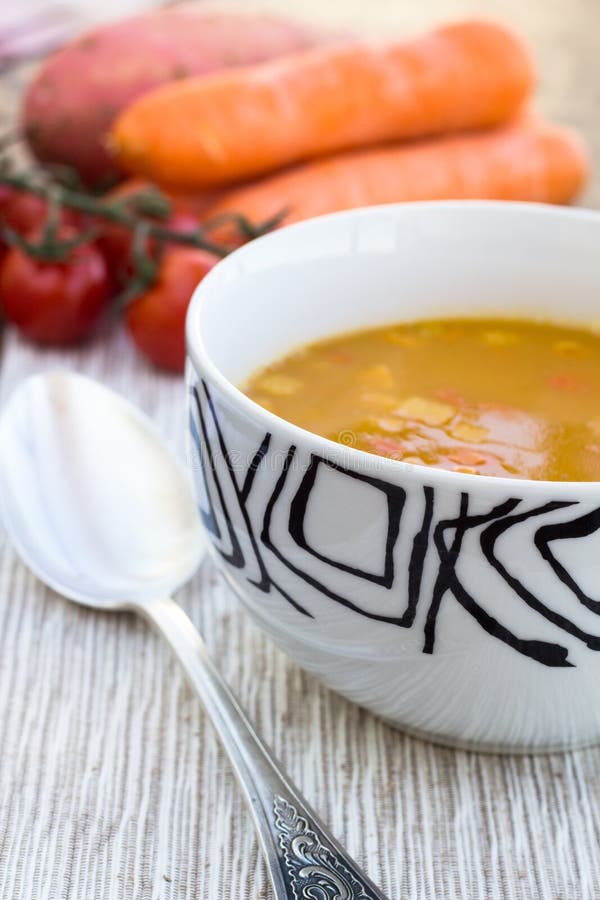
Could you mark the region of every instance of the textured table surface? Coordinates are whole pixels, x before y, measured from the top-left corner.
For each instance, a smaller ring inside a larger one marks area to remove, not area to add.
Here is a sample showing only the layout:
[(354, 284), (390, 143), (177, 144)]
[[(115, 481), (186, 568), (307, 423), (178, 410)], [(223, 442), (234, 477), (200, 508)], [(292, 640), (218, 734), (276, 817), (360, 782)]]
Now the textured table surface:
[[(0, 548), (0, 899), (5, 900), (197, 900), (242, 900), (271, 896), (248, 814), (217, 742), (165, 646), (142, 624), (127, 616), (99, 615), (74, 607), (42, 587), (4, 543)], [(598, 896), (600, 877), (600, 749), (550, 756), (499, 757), (443, 749), (406, 737), (325, 689), (288, 660), (254, 627), (208, 566), (177, 597), (202, 630), (226, 677), (288, 771), (344, 843), (393, 900), (480, 900), (590, 900)], [(590, 142), (600, 171), (600, 69), (597, 45), (600, 23), (599, 0), (471, 0), (424, 0), (420, 4), (386, 0), (239, 1), (212, 5), (293, 12), (325, 23), (359, 25), (370, 34), (400, 33), (437, 19), (474, 11), (504, 15), (524, 30), (535, 46), (542, 68), (541, 103), (548, 114), (581, 127)], [(64, 364), (100, 379), (143, 406), (178, 452), (182, 452), (185, 421), (181, 381), (154, 374), (133, 356), (123, 335), (114, 333), (85, 350), (65, 354), (36, 352), (10, 334), (4, 338), (0, 376), (0, 403), (26, 374)], [(600, 179), (595, 179), (582, 202), (600, 208)], [(13, 85), (6, 85), (0, 99), (6, 114), (14, 100)]]

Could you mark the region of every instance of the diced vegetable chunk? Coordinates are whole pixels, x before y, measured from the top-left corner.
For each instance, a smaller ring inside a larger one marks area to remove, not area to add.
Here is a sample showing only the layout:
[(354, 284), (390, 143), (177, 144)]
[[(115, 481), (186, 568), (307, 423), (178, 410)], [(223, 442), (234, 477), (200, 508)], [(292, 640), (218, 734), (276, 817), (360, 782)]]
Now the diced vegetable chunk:
[(416, 396), (408, 398), (402, 402), (394, 412), (398, 415), (408, 419), (415, 419), (426, 423), (433, 426), (443, 425), (451, 420), (455, 414), (455, 409), (448, 404), (423, 397)]

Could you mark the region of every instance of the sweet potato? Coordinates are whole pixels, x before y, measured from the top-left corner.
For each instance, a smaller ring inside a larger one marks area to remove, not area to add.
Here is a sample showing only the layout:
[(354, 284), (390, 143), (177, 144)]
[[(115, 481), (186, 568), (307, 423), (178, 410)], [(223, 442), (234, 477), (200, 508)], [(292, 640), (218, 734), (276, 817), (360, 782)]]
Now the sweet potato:
[(73, 166), (88, 184), (108, 183), (118, 172), (104, 145), (104, 138), (117, 114), (127, 105), (151, 88), (190, 75), (200, 75), (227, 67), (251, 64), (303, 49), (333, 38), (296, 23), (272, 17), (166, 10), (141, 15), (98, 28), (58, 51), (40, 69), (25, 95), (22, 117), (23, 130), (32, 151), (39, 161)]

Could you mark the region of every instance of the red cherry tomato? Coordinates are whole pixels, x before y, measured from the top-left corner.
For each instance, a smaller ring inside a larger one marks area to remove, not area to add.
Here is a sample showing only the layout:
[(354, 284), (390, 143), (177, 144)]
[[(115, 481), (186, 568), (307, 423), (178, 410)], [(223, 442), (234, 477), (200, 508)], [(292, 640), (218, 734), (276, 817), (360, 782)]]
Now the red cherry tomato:
[[(0, 193), (0, 222), (4, 225), (24, 236), (40, 230), (45, 224), (48, 214), (48, 205), (46, 200), (39, 196), (4, 185), (5, 190)], [(61, 224), (76, 227), (81, 226), (82, 218), (75, 210), (61, 208)]]
[[(101, 233), (98, 239), (98, 243), (106, 258), (113, 280), (120, 286), (126, 285), (133, 275), (134, 269), (131, 257), (132, 249), (132, 233), (130, 229), (103, 221), (101, 225)], [(177, 231), (190, 232), (198, 228), (203, 210), (209, 202), (204, 195), (175, 195), (160, 191), (171, 204), (172, 213), (168, 221), (161, 221), (148, 217), (148, 221), (152, 221), (156, 224), (162, 224)], [(134, 178), (124, 182), (102, 197), (105, 202), (121, 202), (136, 194), (155, 189), (152, 184), (141, 179)], [(150, 240), (147, 250), (152, 255), (156, 249), (156, 241)]]
[[(6, 318), (31, 340), (43, 344), (68, 344), (86, 338), (96, 326), (110, 299), (110, 284), (105, 261), (100, 251), (91, 243), (81, 245), (72, 251), (64, 262), (42, 262), (28, 255), (17, 246), (9, 249), (0, 267), (0, 304)], [(77, 234), (74, 229), (64, 228), (58, 237), (69, 240)]]
[[(15, 190), (11, 185), (1, 184), (0, 187), (0, 226), (3, 227), (8, 225), (5, 218), (5, 210), (9, 203), (14, 198)], [(8, 248), (8, 246), (0, 230), (0, 262), (4, 257)]]
[(16, 190), (12, 186), (2, 183), (0, 186), (0, 215), (5, 205), (12, 196)]
[[(115, 224), (105, 226), (98, 240), (98, 244), (104, 254), (112, 276), (117, 284), (124, 285), (130, 280), (134, 272), (134, 266), (132, 260), (132, 231), (124, 227)], [(199, 219), (188, 211), (175, 211), (167, 221), (160, 223), (165, 227), (181, 233), (190, 233), (196, 231), (199, 226)], [(148, 249), (149, 254), (154, 254), (156, 247), (156, 241), (150, 239)]]
[(108, 268), (115, 283), (122, 285), (128, 281), (132, 273), (132, 268), (130, 260), (131, 246), (131, 232), (123, 226), (110, 224), (103, 226), (97, 242), (105, 258)]
[(173, 371), (183, 371), (185, 359), (185, 319), (190, 300), (195, 287), (218, 261), (217, 257), (205, 251), (193, 248), (171, 246), (165, 253), (156, 283), (128, 307), (126, 314), (126, 325), (135, 344), (156, 366)]
[(31, 194), (14, 191), (6, 200), (1, 209), (3, 223), (10, 228), (22, 235), (26, 235), (42, 227), (47, 217), (47, 202), (42, 198)]

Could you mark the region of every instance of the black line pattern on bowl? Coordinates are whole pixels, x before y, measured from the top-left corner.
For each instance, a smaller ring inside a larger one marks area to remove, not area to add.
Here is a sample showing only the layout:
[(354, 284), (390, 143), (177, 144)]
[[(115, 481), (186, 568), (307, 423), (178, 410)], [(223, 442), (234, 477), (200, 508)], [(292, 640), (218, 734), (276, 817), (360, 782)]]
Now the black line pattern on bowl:
[[(592, 634), (551, 608), (508, 569), (495, 552), (498, 539), (517, 524), (579, 505), (577, 500), (553, 501), (528, 509), (522, 509), (523, 498), (511, 497), (483, 514), (469, 513), (470, 494), (461, 491), (458, 516), (436, 519), (436, 498), (434, 488), (424, 485), (422, 521), (411, 539), (405, 609), (390, 616), (366, 610), (346, 595), (328, 585), (295, 562), (278, 547), (272, 530), (272, 518), (280, 502), (297, 449), (290, 445), (269, 492), (259, 525), (252, 522), (248, 507), (256, 476), (271, 446), (271, 433), (264, 435), (239, 483), (213, 399), (206, 383), (198, 381), (191, 389), (190, 426), (208, 507), (199, 511), (216, 549), (227, 564), (241, 570), (257, 569), (257, 578), (246, 573), (247, 581), (264, 593), (277, 592), (300, 613), (314, 619), (314, 615), (276, 581), (269, 570), (269, 559), (275, 559), (297, 578), (300, 592), (304, 583), (336, 603), (366, 618), (408, 629), (414, 624), (419, 604), (426, 602), (421, 589), (426, 558), (435, 550), (437, 554), (437, 573), (425, 617), (423, 653), (434, 653), (439, 612), (451, 595), (486, 633), (534, 661), (550, 667), (572, 667), (567, 648), (561, 643), (520, 637), (490, 614), (463, 584), (456, 569), (465, 538), (473, 529), (480, 529), (479, 541), (483, 558), (518, 598), (539, 616), (590, 649), (600, 651), (600, 635)], [(405, 489), (377, 477), (360, 473), (313, 454), (289, 505), (288, 533), (301, 552), (331, 569), (389, 590), (395, 584), (394, 551), (399, 538), (406, 499)], [(372, 571), (329, 558), (308, 543), (304, 522), (309, 499), (314, 490), (318, 471), (322, 466), (379, 491), (384, 496), (388, 516), (383, 570)], [(550, 545), (557, 541), (587, 537), (600, 530), (600, 507), (571, 520), (542, 522), (535, 532), (533, 542), (539, 557), (582, 607), (600, 614), (600, 599), (589, 597), (553, 553)], [(233, 509), (221, 479), (224, 468), (235, 500)], [(244, 535), (245, 553), (238, 535)]]
[[(202, 477), (209, 506), (208, 510), (200, 509), (201, 519), (205, 522), (218, 552), (226, 562), (235, 568), (244, 569), (247, 563), (233, 525), (231, 513), (225, 498), (215, 462), (215, 449), (209, 438), (206, 417), (197, 384), (192, 390), (193, 406), (197, 413), (203, 440), (201, 441), (192, 410), (190, 424), (192, 439), (200, 460)], [(312, 617), (311, 613), (289, 595), (270, 575), (264, 562), (246, 506), (258, 468), (270, 445), (271, 434), (265, 435), (246, 471), (242, 487), (238, 485), (230, 452), (226, 445), (213, 402), (206, 384), (202, 383), (207, 405), (216, 431), (217, 448), (227, 468), (243, 522), (259, 571), (259, 579), (248, 578), (248, 582), (266, 594), (272, 589), (279, 593), (300, 613)], [(228, 553), (215, 541), (221, 536), (216, 525), (216, 505), (209, 488), (208, 470), (210, 471), (232, 548)]]

